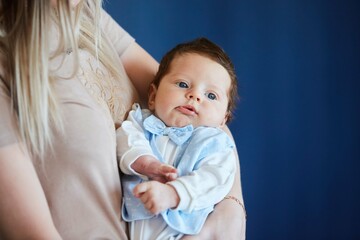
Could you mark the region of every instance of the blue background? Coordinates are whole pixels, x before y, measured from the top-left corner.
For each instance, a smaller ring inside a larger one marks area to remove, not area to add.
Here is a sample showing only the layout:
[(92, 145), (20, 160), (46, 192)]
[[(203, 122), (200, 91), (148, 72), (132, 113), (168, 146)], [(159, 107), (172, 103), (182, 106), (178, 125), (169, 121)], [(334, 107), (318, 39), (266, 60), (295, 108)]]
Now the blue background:
[(241, 164), (243, 193), (248, 214), (247, 229), (247, 239), (360, 239), (360, 125), (360, 2), (356, 0), (179, 0), (108, 0), (104, 6), (116, 20), (152, 55), (159, 61), (162, 55), (177, 44), (201, 36), (205, 36), (222, 46), (234, 62), (239, 80), (241, 100), (236, 111), (236, 117), (230, 127), (237, 143)]

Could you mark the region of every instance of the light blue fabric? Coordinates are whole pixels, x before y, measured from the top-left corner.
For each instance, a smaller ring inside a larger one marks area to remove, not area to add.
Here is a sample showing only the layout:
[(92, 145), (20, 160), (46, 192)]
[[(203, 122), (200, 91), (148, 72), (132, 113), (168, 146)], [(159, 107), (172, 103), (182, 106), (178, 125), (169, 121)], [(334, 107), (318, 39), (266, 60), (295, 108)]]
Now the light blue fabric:
[(158, 135), (165, 135), (169, 136), (170, 139), (178, 145), (181, 145), (189, 139), (193, 132), (193, 127), (192, 125), (188, 125), (184, 127), (180, 128), (176, 127), (166, 127), (166, 125), (159, 119), (153, 115), (151, 115), (145, 119), (143, 123), (143, 127), (148, 131), (153, 134)]
[[(149, 141), (153, 151), (160, 161), (164, 162), (161, 155), (158, 150), (156, 144), (156, 138), (162, 134), (167, 134), (180, 135), (181, 141), (175, 141), (184, 143), (178, 146), (179, 150), (173, 166), (177, 168), (179, 177), (186, 175), (199, 168), (199, 165), (204, 158), (209, 155), (223, 150), (226, 148), (233, 148), (235, 143), (228, 137), (226, 133), (219, 129), (207, 127), (198, 127), (194, 129), (191, 125), (182, 128), (166, 127), (164, 123), (154, 115), (149, 116), (148, 111), (137, 108), (133, 118), (142, 126), (146, 137)], [(197, 234), (201, 229), (209, 213), (213, 210), (213, 206), (208, 206), (202, 209), (189, 212), (169, 209), (161, 213), (164, 220), (170, 227), (184, 234)], [(124, 194), (124, 199), (123, 203), (122, 216), (125, 221), (130, 221), (148, 219), (154, 216), (145, 209), (141, 201), (133, 196), (132, 192), (134, 187), (138, 184), (144, 181), (138, 176), (124, 175), (122, 179)]]

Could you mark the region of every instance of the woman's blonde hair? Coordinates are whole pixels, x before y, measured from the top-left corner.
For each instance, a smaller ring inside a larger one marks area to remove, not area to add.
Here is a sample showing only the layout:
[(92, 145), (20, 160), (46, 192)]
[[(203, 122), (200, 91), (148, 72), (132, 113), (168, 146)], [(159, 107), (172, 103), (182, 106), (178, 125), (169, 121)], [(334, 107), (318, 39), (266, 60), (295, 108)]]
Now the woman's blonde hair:
[[(107, 42), (103, 41), (100, 24), (102, 0), (83, 0), (73, 9), (69, 0), (30, 0), (18, 1), (0, 0), (0, 60), (4, 70), (4, 75), (0, 81), (4, 82), (8, 89), (17, 115), (21, 138), (25, 141), (31, 153), (41, 157), (47, 147), (51, 147), (52, 137), (52, 127), (56, 126), (57, 130), (62, 130), (62, 121), (53, 87), (53, 82), (56, 76), (50, 71), (49, 62), (51, 58), (69, 49), (73, 51), (74, 57), (78, 60), (78, 48), (87, 49), (116, 77), (121, 75), (114, 64), (114, 55)], [(49, 33), (53, 21), (59, 26), (60, 40), (57, 50), (50, 57), (49, 46), (51, 38)], [(77, 66), (74, 73), (76, 74)]]

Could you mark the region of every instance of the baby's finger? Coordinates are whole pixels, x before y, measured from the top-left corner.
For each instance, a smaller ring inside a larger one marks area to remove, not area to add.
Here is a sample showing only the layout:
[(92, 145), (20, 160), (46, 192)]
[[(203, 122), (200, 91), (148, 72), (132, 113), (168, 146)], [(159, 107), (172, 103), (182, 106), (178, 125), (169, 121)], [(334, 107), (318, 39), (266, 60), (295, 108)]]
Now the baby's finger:
[(143, 202), (144, 206), (147, 210), (151, 212), (151, 211), (153, 207), (153, 205), (151, 201), (146, 201), (148, 202)]
[(135, 189), (134, 187), (133, 192), (134, 196), (139, 198), (142, 194), (149, 190), (149, 186), (148, 182), (145, 182), (141, 183), (135, 186)]
[(170, 165), (164, 164), (162, 164), (160, 168), (161, 172), (165, 175), (168, 173), (177, 173), (177, 169)]
[(168, 181), (172, 181), (177, 179), (178, 176), (177, 173), (169, 173), (165, 175), (167, 176), (166, 177)]

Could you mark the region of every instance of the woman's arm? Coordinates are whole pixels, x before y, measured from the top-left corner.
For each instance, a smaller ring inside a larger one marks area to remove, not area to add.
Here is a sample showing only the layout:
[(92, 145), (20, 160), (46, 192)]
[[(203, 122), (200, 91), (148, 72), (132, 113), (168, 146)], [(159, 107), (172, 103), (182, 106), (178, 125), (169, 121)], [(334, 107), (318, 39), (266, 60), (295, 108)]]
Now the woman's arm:
[[(243, 208), (244, 204), (242, 193), (240, 174), (240, 170), (239, 159), (236, 150), (235, 151), (237, 162), (237, 167), (235, 179), (233, 186), (228, 195), (234, 197), (240, 201), (242, 205), (238, 203), (233, 199), (225, 199), (216, 205), (214, 210), (209, 216), (205, 223), (204, 227), (198, 235), (194, 236), (186, 236), (181, 239), (186, 240), (198, 240), (202, 239), (206, 240), (215, 239), (244, 240), (246, 232), (246, 213)], [(223, 129), (232, 137), (232, 135), (227, 127)]]
[(158, 62), (152, 57), (139, 45), (134, 41), (128, 48), (121, 56), (122, 61), (126, 72), (139, 94), (142, 106), (147, 107), (147, 102), (149, 87), (158, 69)]
[(24, 149), (17, 143), (0, 148), (0, 225), (0, 239), (61, 239), (52, 221), (48, 205), (46, 201), (45, 196), (33, 166), (29, 157), (24, 153)]

